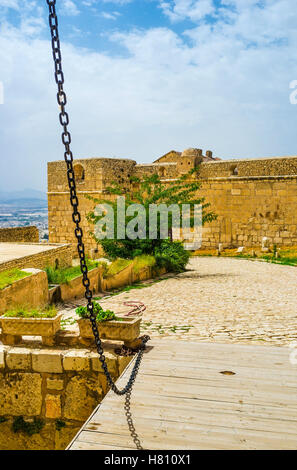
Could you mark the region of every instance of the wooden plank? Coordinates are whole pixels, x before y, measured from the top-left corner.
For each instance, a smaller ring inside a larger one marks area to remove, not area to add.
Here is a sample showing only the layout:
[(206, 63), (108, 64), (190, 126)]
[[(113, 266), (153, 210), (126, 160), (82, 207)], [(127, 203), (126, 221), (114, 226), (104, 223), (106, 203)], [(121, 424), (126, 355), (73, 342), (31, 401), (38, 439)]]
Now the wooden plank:
[(126, 450), (126, 447), (122, 447), (114, 446), (110, 444), (106, 445), (102, 445), (98, 443), (92, 443), (84, 441), (82, 442), (78, 441), (75, 441), (71, 447), (71, 450), (115, 450), (113, 451), (122, 450)]
[[(137, 407), (132, 406), (131, 410), (134, 418), (138, 423), (143, 419), (163, 420), (187, 423), (191, 423), (215, 425), (221, 425), (225, 427), (234, 426), (234, 422), (237, 422), (237, 427), (242, 428), (246, 427), (253, 429), (275, 431), (277, 428), (283, 432), (296, 435), (297, 421), (296, 416), (281, 414), (282, 408), (278, 409), (273, 413), (266, 409), (256, 410), (250, 407), (238, 407), (230, 406), (229, 409), (223, 409), (217, 404), (211, 408), (204, 407), (206, 406), (194, 407), (192, 402), (185, 406), (173, 401), (169, 403), (165, 400), (160, 400), (158, 405), (158, 400), (155, 398), (150, 401), (140, 403), (137, 399)], [(93, 430), (99, 426), (101, 430), (104, 425), (112, 418), (117, 425), (117, 420), (126, 422), (124, 411), (123, 403), (116, 403), (111, 407), (101, 407), (99, 412), (89, 423), (84, 426), (84, 430)]]
[[(136, 430), (141, 442), (143, 448), (148, 449), (181, 450), (179, 449), (213, 449), (217, 450), (226, 449), (278, 449), (276, 450), (285, 449), (291, 450), (296, 449), (296, 440), (277, 432), (271, 433), (246, 430), (240, 431), (235, 428), (225, 428), (215, 427), (211, 429), (208, 427), (198, 426), (188, 427), (165, 422), (158, 427), (142, 427)], [(92, 442), (107, 445), (120, 446), (129, 449), (135, 448), (130, 435), (122, 433), (120, 427), (118, 433), (96, 432), (83, 431), (78, 438), (78, 442)]]
[[(224, 355), (226, 356), (220, 355), (217, 358), (215, 355), (195, 356), (185, 355), (182, 351), (180, 355), (172, 355), (168, 352), (164, 351), (157, 355), (151, 352), (150, 359), (150, 366), (159, 361), (172, 363), (176, 364), (176, 367), (182, 367), (182, 364), (194, 367), (201, 367), (201, 369), (211, 368), (216, 369), (226, 365), (234, 367), (238, 367), (240, 361), (240, 366), (242, 369), (247, 368), (251, 371), (254, 370), (262, 370), (265, 366), (265, 370), (277, 373), (284, 373), (285, 371), (294, 375), (295, 367), (289, 363), (290, 350), (286, 350), (285, 354), (280, 354), (275, 357), (266, 358), (266, 360), (261, 359), (254, 356), (246, 358), (244, 355), (241, 357), (236, 356), (236, 363), (234, 360), (234, 354)], [(144, 363), (146, 365), (145, 360)]]
[[(297, 377), (296, 370), (289, 362), (290, 349), (264, 346), (246, 346), (229, 344), (177, 342), (163, 340), (154, 344), (146, 354), (132, 394), (131, 410), (136, 431), (144, 448), (151, 449), (293, 449), (297, 449)], [(109, 392), (70, 445), (68, 449), (135, 449), (126, 421), (123, 397), (119, 397)], [(132, 361), (118, 382), (118, 386), (123, 388), (133, 367)], [(225, 376), (219, 373), (223, 370), (233, 370), (237, 375)]]
[[(219, 367), (215, 369), (210, 366), (210, 369), (191, 366), (179, 367), (170, 362), (167, 363), (165, 368), (165, 361), (156, 362), (156, 364), (146, 364), (142, 370), (142, 376), (171, 377), (190, 379), (197, 381), (205, 380), (216, 381), (221, 384), (227, 383), (236, 383), (239, 381), (244, 380), (247, 382), (256, 382), (265, 384), (266, 383), (283, 386), (297, 388), (296, 371), (286, 374), (284, 370), (282, 372), (259, 369), (255, 369), (251, 372), (247, 367), (243, 368), (238, 366), (228, 367)], [(234, 373), (234, 376), (227, 376), (222, 373), (225, 371), (230, 371)], [(159, 364), (160, 369), (157, 368)]]
[[(142, 414), (138, 413), (133, 413), (133, 419), (135, 427), (143, 429), (147, 427), (151, 429), (157, 428), (164, 422), (174, 425), (177, 429), (181, 426), (191, 426), (197, 430), (201, 427), (207, 427), (211, 430), (214, 428), (235, 428), (240, 431), (247, 430), (253, 430), (260, 432), (282, 433), (294, 439), (297, 444), (296, 433), (297, 424), (296, 421), (261, 418), (253, 418), (247, 415), (231, 413), (219, 413), (217, 409), (215, 414), (203, 413), (201, 410), (193, 411), (193, 415), (185, 417), (182, 409), (177, 409), (174, 416), (174, 407), (169, 414), (167, 407), (165, 412), (154, 413), (148, 405), (145, 411), (142, 407)], [(115, 432), (121, 430), (121, 433), (130, 435), (127, 427), (126, 416), (120, 410), (118, 413), (105, 411), (100, 410), (100, 422), (92, 422), (85, 426), (84, 430), (88, 431), (109, 432)]]
[(252, 404), (260, 404), (264, 405), (268, 402), (272, 406), (284, 406), (291, 409), (292, 411), (297, 412), (296, 391), (293, 395), (290, 391), (285, 390), (281, 392), (276, 393), (268, 387), (264, 388), (250, 388), (242, 389), (239, 387), (236, 389), (230, 387), (222, 388), (206, 385), (202, 383), (194, 387), (193, 384), (174, 382), (172, 378), (166, 376), (166, 380), (158, 377), (159, 381), (155, 382), (151, 380), (146, 381), (142, 379), (137, 382), (137, 392), (143, 393), (148, 392), (155, 395), (167, 397), (176, 397), (177, 400), (180, 396), (191, 400), (205, 400), (210, 398), (215, 401), (234, 402), (240, 403), (240, 401)]

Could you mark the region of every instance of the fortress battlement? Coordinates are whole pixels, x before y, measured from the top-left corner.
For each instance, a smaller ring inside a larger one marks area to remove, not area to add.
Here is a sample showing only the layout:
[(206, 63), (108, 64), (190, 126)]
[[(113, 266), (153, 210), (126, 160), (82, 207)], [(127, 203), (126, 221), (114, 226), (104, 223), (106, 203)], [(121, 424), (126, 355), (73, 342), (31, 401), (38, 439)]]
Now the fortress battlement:
[[(80, 209), (82, 216), (86, 247), (88, 252), (97, 246), (88, 233), (91, 228), (86, 221), (86, 214), (93, 208), (91, 202), (83, 196), (89, 194), (101, 196), (112, 182), (116, 182), (130, 192), (136, 187), (132, 177), (142, 177), (157, 173), (163, 182), (167, 183), (188, 172), (199, 165), (199, 174), (195, 177), (203, 183), (199, 194), (211, 204), (211, 208), (218, 216), (217, 220), (204, 227), (203, 247), (217, 247), (219, 242), (227, 246), (259, 246), (264, 236), (268, 237), (274, 245), (297, 245), (297, 156), (270, 157), (266, 158), (221, 160), (213, 157), (212, 151), (206, 151), (204, 156), (201, 149), (188, 149), (183, 152), (171, 151), (151, 163), (137, 164), (133, 159), (111, 158), (85, 158), (75, 160), (74, 165), (78, 194), (80, 194)], [(67, 181), (64, 161), (48, 162), (49, 241), (53, 243), (72, 243), (75, 254), (76, 244), (74, 239)]]

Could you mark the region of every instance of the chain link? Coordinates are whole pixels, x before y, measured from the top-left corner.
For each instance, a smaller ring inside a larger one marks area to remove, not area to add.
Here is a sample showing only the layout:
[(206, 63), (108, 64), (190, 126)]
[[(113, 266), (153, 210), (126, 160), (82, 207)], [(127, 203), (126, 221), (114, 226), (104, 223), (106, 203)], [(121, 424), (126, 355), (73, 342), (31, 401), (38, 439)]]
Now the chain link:
[(126, 393), (125, 398), (125, 403), (124, 407), (128, 426), (129, 428), (130, 434), (137, 449), (138, 450), (144, 450), (141, 443), (138, 435), (135, 428), (132, 416), (131, 409), (131, 395), (132, 391), (130, 390)]
[(86, 261), (85, 248), (83, 241), (83, 231), (80, 225), (81, 220), (81, 216), (78, 209), (79, 203), (77, 195), (74, 170), (73, 165), (73, 155), (70, 148), (71, 140), (71, 135), (68, 130), (69, 116), (65, 109), (67, 102), (66, 95), (63, 88), (64, 82), (64, 76), (62, 68), (62, 60), (58, 27), (58, 20), (56, 12), (56, 0), (46, 0), (49, 8), (49, 23), (52, 41), (52, 49), (55, 71), (55, 80), (58, 87), (57, 100), (60, 107), (60, 112), (59, 117), (60, 123), (63, 128), (62, 137), (62, 142), (65, 148), (64, 157), (67, 168), (67, 176), (70, 195), (70, 202), (73, 210), (72, 217), (75, 227), (75, 236), (77, 240), (77, 249), (80, 261), (80, 265), (83, 276), (83, 284), (85, 288), (85, 296), (87, 300), (87, 307), (97, 350), (103, 370), (110, 388), (118, 395), (125, 395), (131, 391), (137, 375), (147, 342), (150, 337), (144, 336), (130, 377), (126, 386), (121, 390), (119, 390), (109, 372), (107, 366), (97, 325), (92, 298), (92, 292), (90, 289), (90, 281), (88, 275), (88, 270)]

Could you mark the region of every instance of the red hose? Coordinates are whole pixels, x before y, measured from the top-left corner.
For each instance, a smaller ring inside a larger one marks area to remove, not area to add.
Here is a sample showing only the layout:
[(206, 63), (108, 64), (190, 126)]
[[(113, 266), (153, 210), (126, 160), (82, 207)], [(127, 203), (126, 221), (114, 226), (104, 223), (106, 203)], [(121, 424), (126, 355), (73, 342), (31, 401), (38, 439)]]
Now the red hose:
[(123, 316), (131, 316), (138, 315), (142, 315), (146, 309), (146, 305), (141, 302), (137, 301), (127, 301), (123, 303), (126, 306), (133, 307), (131, 311), (130, 311), (126, 314)]

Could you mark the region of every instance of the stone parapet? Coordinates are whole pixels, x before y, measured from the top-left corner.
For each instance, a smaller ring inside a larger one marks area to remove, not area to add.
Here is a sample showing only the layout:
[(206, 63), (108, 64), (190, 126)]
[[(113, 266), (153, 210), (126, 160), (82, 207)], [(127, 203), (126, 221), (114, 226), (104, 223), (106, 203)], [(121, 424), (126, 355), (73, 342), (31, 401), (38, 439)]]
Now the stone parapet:
[[(107, 392), (107, 385), (97, 353), (90, 349), (81, 349), (57, 348), (41, 349), (26, 346), (12, 347), (0, 345), (0, 450), (57, 449), (65, 449), (68, 444)], [(110, 347), (104, 352), (109, 370), (114, 379), (118, 378), (132, 358), (117, 356)], [(13, 424), (21, 417), (27, 423), (41, 422), (41, 429), (32, 435), (28, 435), (25, 428), (14, 434), (12, 428)]]
[(39, 241), (39, 232), (36, 226), (30, 226), (28, 227), (20, 227), (4, 228), (0, 228), (0, 242), (17, 242), (38, 243)]
[(52, 249), (41, 251), (28, 256), (22, 256), (0, 264), (0, 272), (17, 268), (17, 269), (30, 268), (43, 269), (48, 266), (57, 267), (67, 267), (72, 265), (72, 248), (70, 245), (63, 243), (65, 244), (47, 244), (46, 247), (50, 247)]

